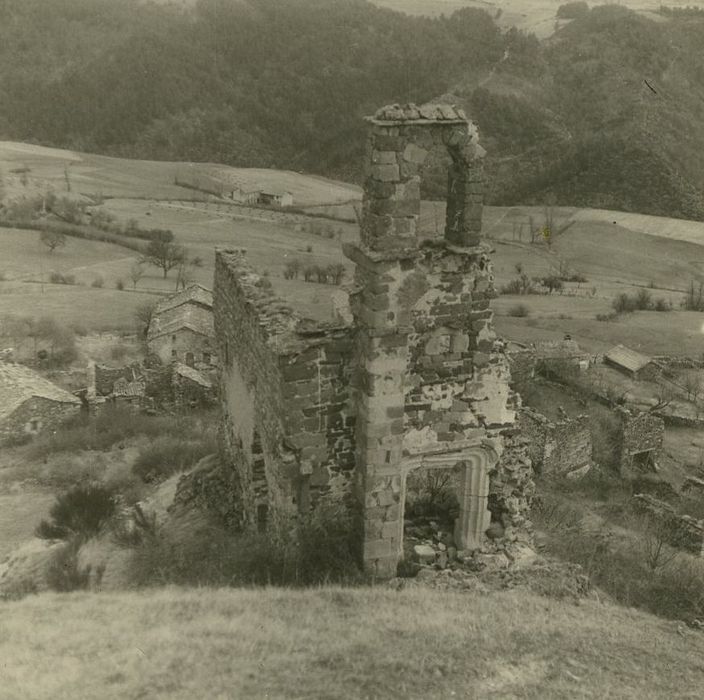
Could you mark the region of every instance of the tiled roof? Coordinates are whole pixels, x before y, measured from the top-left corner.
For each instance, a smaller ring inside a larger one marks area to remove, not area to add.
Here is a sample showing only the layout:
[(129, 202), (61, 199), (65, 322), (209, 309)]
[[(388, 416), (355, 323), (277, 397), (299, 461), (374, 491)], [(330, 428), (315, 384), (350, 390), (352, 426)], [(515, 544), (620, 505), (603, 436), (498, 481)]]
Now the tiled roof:
[(446, 104), (429, 104), (418, 106), (411, 103), (404, 105), (396, 104), (384, 106), (377, 111), (371, 119), (378, 122), (467, 122), (467, 116), (463, 110), (452, 105)]
[(177, 374), (190, 380), (206, 388), (211, 388), (212, 386), (211, 382), (198, 371), (182, 363), (175, 362), (173, 366), (173, 371)]
[(10, 415), (27, 400), (34, 397), (38, 397), (61, 403), (67, 403), (80, 405), (80, 399), (49, 381), (30, 369), (22, 365), (11, 363), (0, 362), (0, 418)]
[(628, 348), (622, 345), (618, 345), (606, 352), (604, 358), (610, 362), (626, 369), (632, 372), (637, 372), (651, 362), (651, 358)]
[(158, 314), (169, 309), (175, 308), (184, 304), (193, 303), (200, 304), (212, 308), (213, 302), (213, 295), (212, 291), (198, 284), (194, 284), (170, 296), (159, 302), (155, 310), (155, 314)]
[(187, 328), (195, 332), (208, 337), (214, 337), (214, 326), (212, 310), (195, 304), (185, 304), (169, 309), (154, 316), (150, 325), (147, 339), (149, 341), (167, 334), (171, 334), (183, 328)]

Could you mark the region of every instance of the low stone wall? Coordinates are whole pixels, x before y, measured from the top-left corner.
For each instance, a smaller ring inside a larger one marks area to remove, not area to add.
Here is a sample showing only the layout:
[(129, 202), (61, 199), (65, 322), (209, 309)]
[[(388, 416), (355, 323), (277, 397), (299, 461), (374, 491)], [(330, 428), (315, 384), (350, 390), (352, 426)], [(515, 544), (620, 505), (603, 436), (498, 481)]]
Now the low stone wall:
[(647, 494), (636, 494), (631, 501), (634, 510), (652, 519), (658, 529), (658, 535), (672, 546), (699, 556), (704, 555), (704, 521), (696, 519), (690, 516), (677, 514), (672, 506)]

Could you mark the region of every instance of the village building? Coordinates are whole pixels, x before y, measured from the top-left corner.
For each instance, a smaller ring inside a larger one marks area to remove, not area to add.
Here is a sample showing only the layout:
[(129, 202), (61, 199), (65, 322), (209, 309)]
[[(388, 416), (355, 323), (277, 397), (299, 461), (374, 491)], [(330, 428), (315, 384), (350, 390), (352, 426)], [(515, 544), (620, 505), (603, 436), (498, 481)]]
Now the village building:
[(618, 370), (634, 379), (657, 379), (661, 372), (661, 368), (652, 358), (619, 344), (608, 351), (604, 354), (604, 363)]
[(17, 441), (56, 429), (67, 419), (77, 414), (81, 408), (81, 401), (76, 396), (57, 386), (26, 366), (0, 361), (0, 444)]
[(258, 197), (258, 203), (265, 206), (285, 207), (293, 205), (293, 196), (290, 192), (278, 191), (260, 191)]
[[(385, 107), (369, 118), (360, 240), (342, 249), (357, 267), (350, 299), (351, 321), (338, 313), (335, 321), (316, 323), (302, 317), (264, 285), (242, 249), (217, 250), (214, 301), (215, 330), (222, 364), (220, 393), (223, 411), (222, 451), (232, 502), (229, 510), (243, 527), (262, 528), (282, 514), (308, 511), (322, 495), (352, 501), (359, 516), (359, 556), (365, 570), (380, 576), (392, 576), (403, 551), (406, 478), (414, 470), (444, 470), (454, 473), (459, 507), (453, 538), (458, 549), (474, 550), (488, 543), (485, 534), (493, 520), (508, 517), (514, 524), (525, 523), (531, 487), (529, 462), (504, 458), (504, 442), (513, 431), (518, 398), (509, 387), (509, 372), (503, 344), (494, 333), (490, 300), (495, 295), (490, 250), (480, 239), (484, 185), (481, 148), (476, 129), (462, 111), (447, 105)], [(420, 173), (428, 153), (435, 149), (450, 153), (445, 236), (420, 229)]]
[(147, 334), (147, 344), (150, 351), (159, 357), (163, 364), (178, 361), (196, 369), (207, 371), (217, 367), (217, 356), (215, 348), (212, 303), (212, 292), (204, 287), (195, 284), (163, 300), (155, 309)]

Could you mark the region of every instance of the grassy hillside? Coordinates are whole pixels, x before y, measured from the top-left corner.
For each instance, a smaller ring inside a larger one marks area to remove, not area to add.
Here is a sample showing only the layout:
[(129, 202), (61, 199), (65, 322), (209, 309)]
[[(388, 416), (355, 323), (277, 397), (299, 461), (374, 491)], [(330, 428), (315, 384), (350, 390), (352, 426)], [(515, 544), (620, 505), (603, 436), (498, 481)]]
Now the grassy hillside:
[(332, 588), (300, 592), (276, 590), (161, 590), (144, 594), (44, 595), (0, 605), (2, 615), (3, 697), (8, 700), (56, 698), (208, 698), (542, 698), (698, 698), (704, 679), (702, 635), (646, 615), (593, 602), (555, 602), (518, 592), (492, 595), (446, 593), (439, 591), (348, 590)]

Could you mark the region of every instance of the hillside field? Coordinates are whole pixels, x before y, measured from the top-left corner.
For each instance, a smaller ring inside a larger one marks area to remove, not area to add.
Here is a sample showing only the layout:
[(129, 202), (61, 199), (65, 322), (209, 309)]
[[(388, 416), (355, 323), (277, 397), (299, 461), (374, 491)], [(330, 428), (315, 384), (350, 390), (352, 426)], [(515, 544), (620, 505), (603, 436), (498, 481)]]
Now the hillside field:
[[(584, 282), (566, 283), (562, 293), (549, 295), (503, 295), (494, 301), (498, 331), (511, 340), (525, 342), (571, 334), (590, 351), (599, 352), (619, 341), (648, 353), (680, 353), (700, 355), (702, 315), (678, 310), (680, 302), (689, 284), (704, 278), (704, 223), (603, 210), (562, 207), (484, 207), (484, 241), (492, 247), (497, 289), (517, 278), (519, 269), (530, 277), (545, 277), (561, 271), (580, 275)], [(66, 164), (71, 162), (72, 196), (105, 196), (102, 208), (122, 224), (134, 219), (143, 228), (166, 228), (204, 264), (193, 270), (193, 280), (212, 287), (215, 246), (244, 248), (253, 266), (267, 275), (277, 293), (305, 316), (321, 320), (331, 319), (331, 285), (284, 279), (286, 263), (296, 258), (304, 267), (342, 263), (347, 267), (343, 284), (352, 282), (353, 268), (341, 254), (341, 242), (357, 240), (354, 205), (360, 196), (359, 188), (330, 180), (288, 172), (222, 168), (245, 188), (272, 182), (297, 193), (309, 213), (241, 206), (209, 198), (193, 199), (193, 192), (170, 184), (176, 164), (125, 160), (6, 142), (0, 143), (0, 163), (28, 166), (28, 194), (52, 188), (62, 197)], [(165, 279), (159, 269), (150, 266), (134, 291), (128, 273), (139, 256), (135, 251), (112, 244), (71, 238), (53, 254), (40, 245), (37, 232), (1, 229), (2, 253), (0, 291), (0, 314), (52, 314), (61, 321), (86, 325), (92, 330), (130, 328), (135, 307), (156, 295), (175, 290), (175, 271)], [(621, 292), (632, 294), (645, 287), (674, 308), (670, 313), (637, 312), (606, 323), (594, 317), (610, 313), (613, 298)], [(444, 224), (444, 202), (423, 202), (420, 226), (424, 237), (441, 237)], [(550, 246), (529, 231), (543, 227), (549, 215), (557, 232)], [(53, 271), (76, 276), (77, 286), (48, 284)], [(521, 318), (512, 315), (517, 304), (525, 307), (528, 314)], [(90, 286), (98, 278), (105, 282), (102, 290)], [(126, 285), (123, 293), (114, 289), (119, 279)]]
[(147, 698), (176, 700), (198, 698), (346, 698), (502, 698), (615, 698), (624, 699), (699, 698), (704, 680), (704, 636), (645, 614), (592, 601), (558, 602), (520, 592), (485, 594), (441, 591), (325, 588), (310, 591), (262, 590), (154, 590), (141, 593), (41, 595), (10, 603), (0, 603), (3, 697), (7, 700)]

